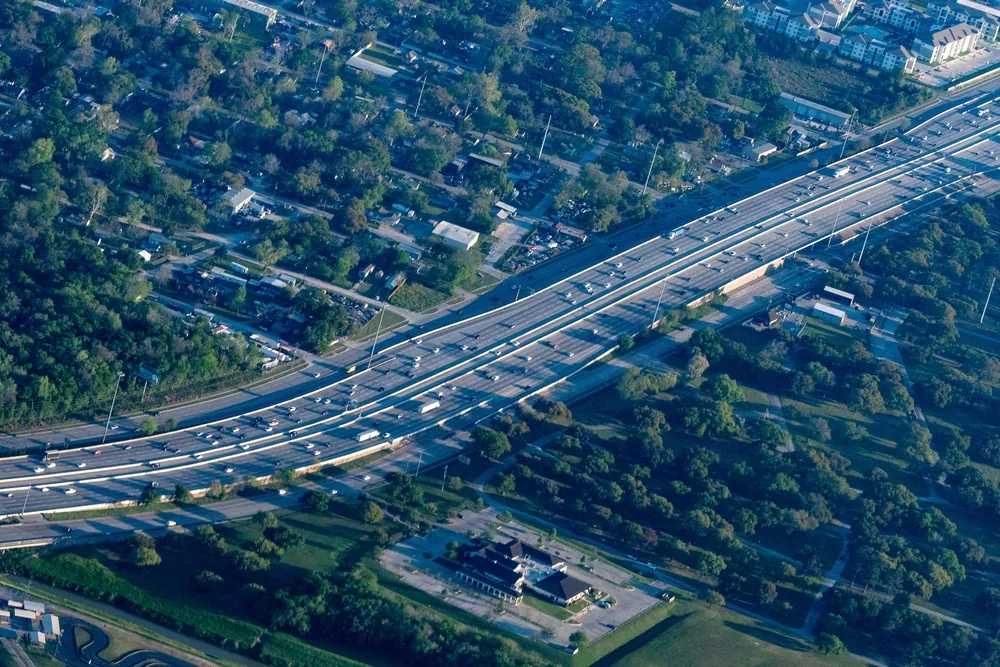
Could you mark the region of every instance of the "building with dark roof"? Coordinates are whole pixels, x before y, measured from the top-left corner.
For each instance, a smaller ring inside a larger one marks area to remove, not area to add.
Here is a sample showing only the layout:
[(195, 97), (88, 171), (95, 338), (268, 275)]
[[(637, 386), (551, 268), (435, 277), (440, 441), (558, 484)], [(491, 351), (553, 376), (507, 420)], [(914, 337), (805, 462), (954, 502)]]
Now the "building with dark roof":
[(589, 584), (563, 572), (556, 572), (532, 585), (532, 590), (541, 597), (551, 600), (555, 604), (566, 606), (582, 598), (590, 588)]

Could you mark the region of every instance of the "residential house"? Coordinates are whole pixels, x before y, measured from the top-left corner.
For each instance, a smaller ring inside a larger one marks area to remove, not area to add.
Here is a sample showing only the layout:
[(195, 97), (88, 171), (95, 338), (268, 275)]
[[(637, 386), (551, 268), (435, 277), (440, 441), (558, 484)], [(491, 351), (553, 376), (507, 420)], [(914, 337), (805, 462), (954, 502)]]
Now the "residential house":
[(889, 26), (912, 34), (918, 30), (924, 17), (920, 12), (910, 6), (909, 0), (874, 0), (866, 4), (863, 13), (864, 17), (875, 23)]

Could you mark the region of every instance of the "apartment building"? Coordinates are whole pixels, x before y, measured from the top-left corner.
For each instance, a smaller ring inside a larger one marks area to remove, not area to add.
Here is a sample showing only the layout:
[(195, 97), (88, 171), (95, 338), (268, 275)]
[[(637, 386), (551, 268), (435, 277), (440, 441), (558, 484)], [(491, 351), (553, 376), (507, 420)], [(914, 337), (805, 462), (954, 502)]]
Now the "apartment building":
[(888, 72), (901, 70), (905, 72), (912, 72), (916, 64), (916, 56), (903, 46), (893, 42), (888, 31), (871, 26), (859, 26), (848, 30), (842, 35), (838, 51), (842, 56), (861, 63), (868, 64)]
[(873, 23), (892, 27), (912, 34), (918, 31), (924, 17), (921, 13), (910, 6), (909, 0), (873, 0), (866, 5), (862, 13), (863, 16)]
[(781, 34), (802, 42), (817, 40), (817, 31), (823, 29), (838, 29), (847, 18), (856, 5), (857, 0), (829, 0), (813, 3), (797, 0), (763, 0), (747, 4), (742, 14), (746, 25), (760, 29)]
[(913, 50), (918, 60), (933, 65), (949, 60), (969, 52), (976, 48), (980, 35), (979, 30), (967, 23), (962, 23), (942, 29), (927, 28), (913, 39)]
[(967, 23), (979, 31), (981, 40), (996, 41), (1000, 35), (1000, 8), (989, 6), (974, 0), (928, 0), (926, 12), (928, 17), (938, 26), (952, 25), (960, 23)]

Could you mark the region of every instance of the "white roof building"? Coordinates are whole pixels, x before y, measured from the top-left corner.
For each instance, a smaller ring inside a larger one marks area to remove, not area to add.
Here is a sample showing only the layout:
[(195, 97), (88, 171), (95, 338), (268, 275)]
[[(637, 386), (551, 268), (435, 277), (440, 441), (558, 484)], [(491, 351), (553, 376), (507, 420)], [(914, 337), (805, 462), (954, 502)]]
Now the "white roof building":
[(42, 625), (43, 631), (46, 635), (59, 636), (62, 634), (58, 617), (52, 614), (45, 614), (42, 618)]
[(471, 249), (479, 240), (479, 233), (445, 221), (440, 221), (433, 229), (433, 235), (440, 237), (446, 245), (465, 250)]
[(234, 215), (238, 213), (244, 208), (251, 203), (256, 193), (248, 188), (244, 188), (236, 192), (232, 192), (228, 193), (228, 199)]

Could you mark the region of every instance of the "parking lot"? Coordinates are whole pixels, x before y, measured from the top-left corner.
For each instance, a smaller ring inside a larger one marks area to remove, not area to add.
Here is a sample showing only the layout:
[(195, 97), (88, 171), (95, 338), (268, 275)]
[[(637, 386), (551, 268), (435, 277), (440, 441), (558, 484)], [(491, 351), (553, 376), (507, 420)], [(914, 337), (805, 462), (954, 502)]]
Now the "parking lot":
[[(580, 565), (583, 552), (559, 540), (545, 539), (540, 548), (565, 560), (568, 574), (584, 581), (615, 601), (608, 609), (592, 605), (570, 620), (560, 620), (524, 602), (518, 605), (500, 604), (500, 600), (479, 593), (455, 581), (452, 571), (434, 559), (447, 553), (447, 545), (451, 542), (468, 543), (469, 535), (486, 537), (499, 543), (517, 539), (527, 544), (538, 545), (539, 533), (516, 522), (500, 523), (493, 509), (480, 512), (467, 511), (445, 526), (441, 526), (424, 536), (416, 536), (397, 544), (380, 555), (380, 564), (400, 576), (404, 582), (446, 600), (451, 604), (489, 620), (511, 632), (563, 647), (567, 646), (572, 632), (583, 631), (591, 641), (603, 636), (638, 614), (656, 604), (664, 588), (633, 581), (629, 573), (604, 561), (592, 560), (590, 556)], [(532, 595), (525, 589), (525, 596)]]

